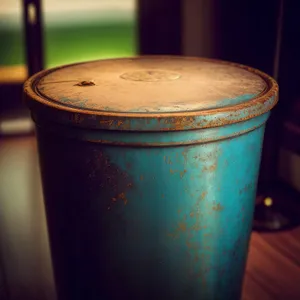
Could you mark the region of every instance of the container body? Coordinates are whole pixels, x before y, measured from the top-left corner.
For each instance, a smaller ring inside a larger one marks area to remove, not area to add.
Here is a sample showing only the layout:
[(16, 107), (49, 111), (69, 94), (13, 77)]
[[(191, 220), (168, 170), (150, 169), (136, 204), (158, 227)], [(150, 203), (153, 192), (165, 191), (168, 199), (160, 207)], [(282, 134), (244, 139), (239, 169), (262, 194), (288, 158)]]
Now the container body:
[(265, 123), (268, 117), (268, 113), (252, 119), (223, 127), (173, 132), (126, 132), (91, 130), (38, 124), (37, 130), (43, 185), (54, 270), (59, 300), (90, 299), (105, 300), (120, 299), (208, 299), (240, 299), (251, 228)]

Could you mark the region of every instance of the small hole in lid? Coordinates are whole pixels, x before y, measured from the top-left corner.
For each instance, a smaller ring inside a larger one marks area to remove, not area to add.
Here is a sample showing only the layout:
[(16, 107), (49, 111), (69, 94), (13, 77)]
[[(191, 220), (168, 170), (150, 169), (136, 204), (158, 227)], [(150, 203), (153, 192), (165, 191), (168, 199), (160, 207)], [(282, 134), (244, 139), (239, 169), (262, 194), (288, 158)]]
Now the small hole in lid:
[(95, 84), (96, 83), (92, 80), (87, 80), (89, 81), (82, 81), (74, 85), (79, 86), (94, 86)]

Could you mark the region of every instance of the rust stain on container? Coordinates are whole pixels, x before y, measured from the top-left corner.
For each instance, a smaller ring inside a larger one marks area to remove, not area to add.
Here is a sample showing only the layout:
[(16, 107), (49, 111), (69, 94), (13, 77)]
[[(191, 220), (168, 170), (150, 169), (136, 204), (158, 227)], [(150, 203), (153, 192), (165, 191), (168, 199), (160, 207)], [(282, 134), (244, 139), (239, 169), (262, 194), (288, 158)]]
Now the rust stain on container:
[(212, 164), (213, 165), (203, 167), (202, 170), (204, 172), (208, 171), (209, 172), (215, 171), (217, 167), (217, 163), (216, 163)]
[(178, 225), (178, 230), (181, 231), (185, 232), (187, 230), (187, 226), (186, 223), (180, 222)]
[(88, 148), (86, 145), (87, 150), (93, 152), (86, 156), (91, 158), (88, 159), (89, 170), (93, 170), (89, 175), (90, 180), (89, 185), (94, 188), (98, 190), (100, 188), (107, 195), (111, 202), (107, 204), (107, 209), (111, 210), (119, 201), (124, 203), (125, 206), (128, 203), (127, 192), (133, 188), (134, 184), (127, 172), (120, 169), (120, 168), (110, 161), (109, 157), (102, 151), (97, 151), (91, 143)]
[(170, 118), (170, 121), (167, 121), (166, 124), (171, 124), (172, 129), (177, 131), (184, 130), (188, 127), (193, 126), (196, 122), (195, 123), (196, 118), (193, 116), (189, 117), (178, 117)]
[(115, 120), (99, 120), (99, 122), (100, 124), (109, 126), (109, 127), (113, 125), (114, 121)]
[(222, 211), (224, 209), (223, 206), (222, 207), (220, 203), (213, 205), (212, 209), (215, 211)]
[(204, 200), (207, 194), (207, 191), (203, 191), (201, 194), (200, 198), (198, 199), (200, 200)]
[(191, 227), (191, 230), (195, 231), (199, 231), (203, 229), (204, 229), (208, 228), (206, 226), (202, 226), (200, 223), (200, 220), (197, 220), (195, 224)]
[(116, 198), (113, 198), (114, 203), (117, 199), (118, 199), (122, 200), (126, 206), (127, 202), (127, 200), (126, 196), (124, 192), (120, 193)]
[(187, 240), (186, 242), (186, 246), (190, 249), (197, 250), (200, 248), (199, 244), (195, 242), (191, 242)]
[(182, 170), (184, 171), (180, 172), (180, 176), (182, 179), (187, 171), (186, 170)]
[[(207, 226), (203, 225), (201, 221), (200, 205), (200, 201), (201, 201), (206, 197), (207, 193), (207, 192), (203, 191), (196, 202), (191, 212), (183, 215), (181, 209), (178, 210), (178, 214), (181, 215), (180, 219), (176, 225), (174, 231), (168, 233), (168, 236), (174, 238), (178, 238), (182, 232), (187, 232), (190, 234), (194, 231), (199, 231), (207, 228)], [(194, 222), (190, 223), (190, 221), (187, 221), (188, 216), (189, 217), (195, 220)]]
[(176, 170), (170, 169), (170, 173), (173, 174), (177, 172)]

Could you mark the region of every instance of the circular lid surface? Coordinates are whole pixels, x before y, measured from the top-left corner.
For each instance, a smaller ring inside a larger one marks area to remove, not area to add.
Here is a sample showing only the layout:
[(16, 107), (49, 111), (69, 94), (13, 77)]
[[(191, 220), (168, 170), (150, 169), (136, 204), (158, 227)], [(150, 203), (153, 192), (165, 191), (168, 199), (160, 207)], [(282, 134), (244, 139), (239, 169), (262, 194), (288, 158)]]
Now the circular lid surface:
[(178, 57), (141, 57), (130, 59), (103, 60), (67, 66), (53, 70), (41, 77), (36, 84), (36, 91), (43, 97), (63, 106), (98, 111), (125, 113), (164, 113), (198, 111), (235, 105), (252, 99), (263, 92), (267, 87), (265, 80), (257, 74), (235, 65), (221, 63), (217, 61), (194, 59), (189, 59)]
[(186, 130), (221, 126), (238, 122), (266, 113), (277, 103), (278, 85), (272, 78), (260, 71), (244, 66), (232, 63), (207, 59), (169, 56), (147, 56), (132, 58), (102, 60), (65, 66), (43, 71), (34, 75), (25, 82), (24, 87), (25, 98), (30, 108), (35, 121), (39, 123), (49, 121), (79, 127), (99, 129), (141, 131)]

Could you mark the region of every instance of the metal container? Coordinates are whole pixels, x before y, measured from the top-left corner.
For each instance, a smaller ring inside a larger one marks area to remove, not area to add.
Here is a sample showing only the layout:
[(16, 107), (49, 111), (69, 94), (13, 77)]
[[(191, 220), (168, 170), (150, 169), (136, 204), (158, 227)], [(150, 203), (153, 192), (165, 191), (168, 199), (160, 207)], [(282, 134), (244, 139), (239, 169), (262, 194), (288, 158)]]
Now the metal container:
[(264, 130), (270, 111), (277, 101), (278, 87), (274, 80), (260, 71), (232, 63), (195, 58), (171, 57), (140, 57), (138, 58), (105, 60), (66, 66), (38, 73), (25, 83), (25, 96), (36, 124), (45, 201), (55, 275), (59, 299), (104, 299), (190, 299), (240, 299), (251, 227)]

